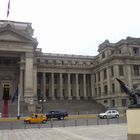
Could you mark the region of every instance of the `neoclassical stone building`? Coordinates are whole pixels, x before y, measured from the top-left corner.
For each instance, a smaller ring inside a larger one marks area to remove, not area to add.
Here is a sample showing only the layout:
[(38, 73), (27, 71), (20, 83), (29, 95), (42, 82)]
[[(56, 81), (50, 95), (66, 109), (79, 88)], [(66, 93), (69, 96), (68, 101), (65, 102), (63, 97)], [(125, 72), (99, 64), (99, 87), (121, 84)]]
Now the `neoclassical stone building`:
[(28, 107), (28, 111), (35, 111), (35, 107), (37, 106), (37, 101), (43, 97), (44, 98), (50, 100), (69, 100), (78, 99), (76, 100), (85, 99), (94, 99), (98, 102), (102, 103), (105, 107), (121, 109), (125, 109), (129, 101), (127, 96), (120, 88), (119, 84), (115, 78), (117, 77), (121, 79), (131, 87), (138, 85), (140, 81), (140, 38), (136, 38), (128, 37), (116, 43), (111, 43), (107, 40), (100, 45), (98, 50), (99, 54), (96, 56), (88, 56), (76, 55), (60, 54), (42, 53), (41, 48), (37, 48), (38, 43), (37, 39), (33, 37), (33, 30), (31, 24), (32, 23), (1, 20), (0, 23), (0, 100), (3, 101), (5, 113), (7, 112), (7, 102), (12, 99), (16, 90), (19, 86), (20, 101), (24, 102)]

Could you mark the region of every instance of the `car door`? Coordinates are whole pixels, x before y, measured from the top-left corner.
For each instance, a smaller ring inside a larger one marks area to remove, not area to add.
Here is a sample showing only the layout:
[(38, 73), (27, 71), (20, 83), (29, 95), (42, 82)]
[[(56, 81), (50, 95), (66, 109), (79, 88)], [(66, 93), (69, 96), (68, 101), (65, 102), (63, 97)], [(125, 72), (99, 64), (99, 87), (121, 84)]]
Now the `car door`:
[(112, 112), (112, 117), (115, 117), (116, 115), (116, 111), (114, 109)]
[(110, 109), (107, 113), (107, 117), (110, 118), (112, 117), (112, 111)]

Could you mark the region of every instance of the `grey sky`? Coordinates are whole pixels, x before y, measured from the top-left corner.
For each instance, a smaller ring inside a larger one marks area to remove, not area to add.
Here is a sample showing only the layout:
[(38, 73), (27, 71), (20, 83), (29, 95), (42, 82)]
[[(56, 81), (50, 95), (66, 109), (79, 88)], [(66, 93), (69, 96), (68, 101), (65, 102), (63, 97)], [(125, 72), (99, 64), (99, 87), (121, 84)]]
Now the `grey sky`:
[[(111, 42), (114, 43), (129, 36), (136, 37), (140, 37), (140, 7), (139, 9), (140, 1), (138, 0), (11, 0), (9, 20), (23, 21), (28, 22), (32, 22), (32, 25), (35, 31), (34, 36), (38, 38), (39, 43), (38, 47), (42, 48), (43, 52), (52, 53), (70, 54), (87, 55), (97, 55), (98, 45), (107, 39)], [(6, 16), (8, 0), (0, 0), (1, 2), (0, 6), (1, 12), (1, 19), (7, 19)]]

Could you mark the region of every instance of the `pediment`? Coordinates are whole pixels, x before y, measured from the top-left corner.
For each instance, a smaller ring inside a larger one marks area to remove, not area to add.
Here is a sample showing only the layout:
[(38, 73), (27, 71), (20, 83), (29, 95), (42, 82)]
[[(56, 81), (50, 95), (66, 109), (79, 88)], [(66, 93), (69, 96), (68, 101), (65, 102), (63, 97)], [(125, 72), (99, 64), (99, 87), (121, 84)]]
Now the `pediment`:
[(23, 42), (33, 42), (33, 40), (30, 36), (30, 38), (27, 36), (20, 34), (22, 33), (19, 34), (13, 31), (8, 30), (0, 32), (0, 41), (10, 41)]

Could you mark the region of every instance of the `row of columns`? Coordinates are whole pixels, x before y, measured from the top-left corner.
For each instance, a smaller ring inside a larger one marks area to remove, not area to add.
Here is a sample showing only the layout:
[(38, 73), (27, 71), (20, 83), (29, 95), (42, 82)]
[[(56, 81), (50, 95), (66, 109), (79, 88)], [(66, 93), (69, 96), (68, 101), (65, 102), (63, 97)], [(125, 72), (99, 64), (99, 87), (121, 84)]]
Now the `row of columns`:
[[(71, 75), (69, 72), (67, 75), (67, 96), (70, 101), (72, 99), (72, 95), (71, 90), (72, 92), (71, 88), (72, 90), (71, 81)], [(61, 73), (59, 73), (59, 95), (60, 99), (61, 99), (65, 98), (63, 96), (63, 87), (64, 89), (63, 80), (63, 74)], [(77, 74), (75, 74), (75, 94), (74, 92), (76, 99), (80, 99), (79, 86), (79, 75)], [(55, 99), (55, 88), (54, 77), (54, 73), (51, 73), (51, 77), (50, 75), (51, 79), (50, 78), (51, 85), (50, 83), (51, 89), (50, 87), (51, 91), (51, 97), (54, 101)], [(83, 97), (86, 99), (88, 97), (87, 92), (86, 74), (83, 74)], [(41, 90), (42, 90), (43, 94), (44, 97), (46, 94), (46, 74), (47, 73), (43, 72), (42, 83), (43, 86)], [(90, 84), (92, 85), (88, 86), (88, 87), (92, 88), (90, 90), (91, 93), (90, 94), (91, 97), (94, 97), (93, 79), (93, 76), (91, 76), (90, 79)]]

